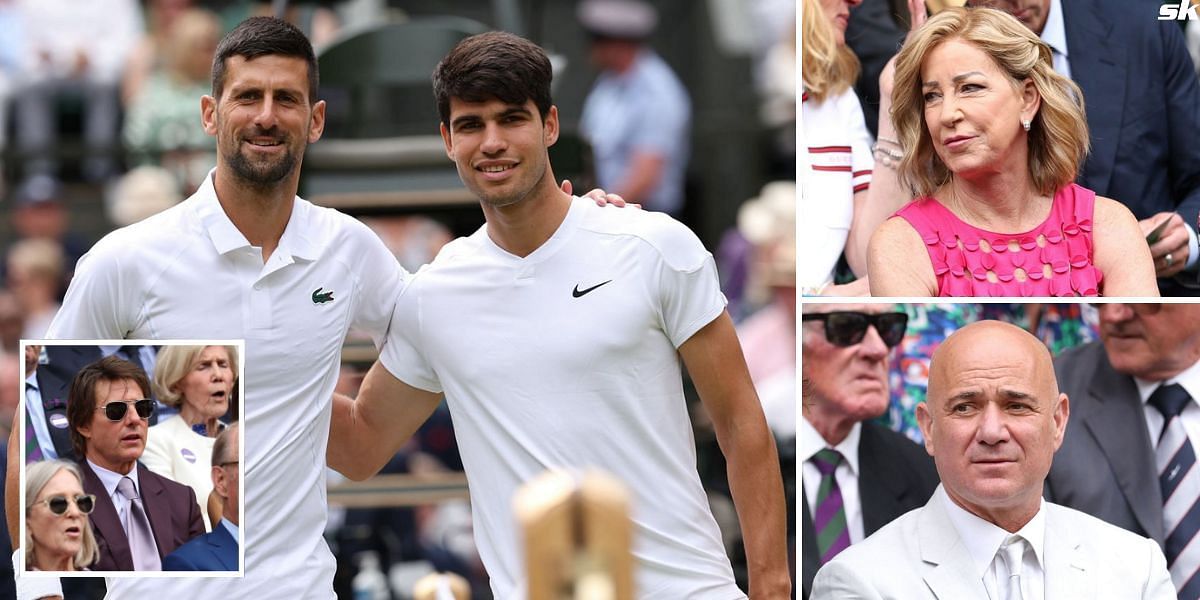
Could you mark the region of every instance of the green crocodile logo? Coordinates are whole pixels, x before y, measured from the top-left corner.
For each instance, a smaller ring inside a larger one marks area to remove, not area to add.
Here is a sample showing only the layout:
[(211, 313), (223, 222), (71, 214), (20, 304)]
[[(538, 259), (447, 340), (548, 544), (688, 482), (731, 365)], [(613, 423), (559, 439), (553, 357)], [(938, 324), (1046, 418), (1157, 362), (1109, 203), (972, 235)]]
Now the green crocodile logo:
[(322, 292), (323, 288), (318, 287), (312, 294), (312, 300), (314, 304), (320, 304), (334, 301), (333, 291)]

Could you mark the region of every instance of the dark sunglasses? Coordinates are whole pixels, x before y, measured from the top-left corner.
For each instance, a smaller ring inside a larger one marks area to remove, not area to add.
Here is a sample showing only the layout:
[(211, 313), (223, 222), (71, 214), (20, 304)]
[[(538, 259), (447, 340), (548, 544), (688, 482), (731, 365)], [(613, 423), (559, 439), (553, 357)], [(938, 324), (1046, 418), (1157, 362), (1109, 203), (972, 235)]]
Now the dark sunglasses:
[(153, 412), (155, 402), (151, 399), (141, 399), (139, 400), (125, 402), (123, 401), (111, 402), (101, 407), (97, 407), (96, 410), (104, 410), (106, 417), (111, 421), (120, 421), (125, 418), (129, 405), (132, 404), (138, 416), (143, 419), (148, 419)]
[(95, 506), (95, 496), (90, 494), (80, 494), (71, 499), (66, 496), (56, 495), (41, 501), (35, 502), (35, 504), (46, 504), (50, 511), (54, 514), (60, 516), (65, 514), (69, 507), (69, 503), (73, 502), (82, 514), (90, 514), (93, 510)]
[(842, 311), (825, 313), (803, 314), (802, 321), (822, 321), (824, 325), (826, 340), (831, 344), (842, 347), (852, 346), (862, 342), (869, 326), (874, 326), (887, 348), (893, 348), (901, 342), (906, 332), (908, 315), (902, 312), (870, 313)]

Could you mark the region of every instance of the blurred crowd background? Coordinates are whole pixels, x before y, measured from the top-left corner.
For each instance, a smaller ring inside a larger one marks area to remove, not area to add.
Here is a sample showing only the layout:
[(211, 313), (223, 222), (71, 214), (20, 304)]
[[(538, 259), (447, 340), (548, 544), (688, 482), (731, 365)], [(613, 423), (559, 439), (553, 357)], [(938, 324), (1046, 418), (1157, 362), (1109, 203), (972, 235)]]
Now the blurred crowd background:
[[(0, 0), (0, 303), (0, 433), (7, 434), (20, 393), (19, 339), (39, 339), (54, 316), (78, 258), (105, 233), (168, 208), (186, 198), (215, 164), (215, 142), (200, 129), (199, 98), (210, 91), (211, 58), (220, 37), (244, 18), (258, 14), (280, 14), (307, 32), (317, 49), (329, 119), (324, 138), (309, 149), (302, 171), (301, 196), (359, 217), (381, 236), (408, 270), (430, 261), (444, 242), (475, 230), (484, 220), (473, 198), (465, 192), (441, 145), (428, 75), (437, 61), (461, 36), (499, 28), (527, 36), (551, 52), (556, 70), (554, 95), (564, 132), (551, 157), (559, 179), (570, 178), (579, 194), (597, 184), (654, 210), (668, 211), (693, 229), (715, 256), (749, 365), (779, 447), (790, 507), (795, 507), (796, 366), (795, 223), (796, 2), (789, 0), (623, 1), (467, 0), (356, 0), (307, 2), (222, 0)], [(373, 552), (397, 599), (405, 597), (416, 579), (434, 570), (457, 572), (471, 582), (475, 599), (490, 596), (471, 536), (470, 512), (463, 483), (455, 500), (346, 508), (332, 492), (328, 538), (339, 560), (338, 595), (349, 595), (360, 564)], [(742, 587), (746, 586), (744, 559), (721, 452), (694, 393), (690, 393), (700, 470)], [(384, 471), (393, 475), (462, 472), (449, 414), (444, 406)], [(348, 338), (339, 391), (353, 395), (376, 354), (367, 338)], [(631, 108), (614, 99), (611, 82), (634, 60), (652, 63)], [(789, 515), (789, 533), (794, 557), (795, 515)], [(645, 161), (631, 166), (612, 163), (631, 156)]]

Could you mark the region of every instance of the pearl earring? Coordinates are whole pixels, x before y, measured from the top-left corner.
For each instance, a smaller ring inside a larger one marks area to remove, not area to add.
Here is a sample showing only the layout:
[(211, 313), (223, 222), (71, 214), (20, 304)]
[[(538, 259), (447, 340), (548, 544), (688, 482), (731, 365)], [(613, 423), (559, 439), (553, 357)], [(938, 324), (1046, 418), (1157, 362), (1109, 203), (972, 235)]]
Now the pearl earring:
[(1029, 120), (1022, 120), (1021, 123), (1023, 127), (1026, 132), (1030, 131), (1031, 127), (1031, 121)]

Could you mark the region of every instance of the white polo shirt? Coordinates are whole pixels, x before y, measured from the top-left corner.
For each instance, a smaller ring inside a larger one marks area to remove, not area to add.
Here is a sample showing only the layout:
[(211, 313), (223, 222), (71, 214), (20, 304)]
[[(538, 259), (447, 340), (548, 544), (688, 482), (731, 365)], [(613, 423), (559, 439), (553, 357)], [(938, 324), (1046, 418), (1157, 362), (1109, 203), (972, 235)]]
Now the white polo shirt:
[(381, 344), (406, 275), (375, 234), (355, 219), (297, 198), (280, 244), (267, 263), (234, 226), (216, 200), (211, 173), (199, 190), (184, 202), (160, 214), (107, 235), (80, 260), (63, 305), (47, 335), (60, 339), (116, 338), (171, 339), (192, 338), (245, 339), (244, 510), (245, 579), (126, 579), (109, 581), (110, 597), (138, 597), (138, 593), (169, 594), (166, 598), (333, 598), (334, 559), (322, 537), (327, 514), (325, 468), (332, 394), (337, 376), (342, 343), (350, 327), (361, 328)]
[(380, 362), (400, 380), (424, 390), (446, 393), (470, 486), (476, 543), (497, 599), (524, 598), (522, 543), (512, 512), (512, 496), (519, 486), (547, 469), (596, 467), (608, 471), (627, 484), (631, 492), (638, 598), (742, 599), (697, 473), (694, 438), (683, 395), (680, 361), (676, 349), (724, 310), (713, 260), (691, 231), (662, 213), (599, 208), (590, 200), (575, 198), (563, 223), (546, 243), (524, 258), (508, 254), (491, 241), (485, 227), (446, 246), (434, 262), (414, 275), (397, 305)]
[(866, 128), (862, 108), (852, 88), (830, 97), (819, 103), (810, 98), (802, 100), (802, 138), (807, 150), (809, 169), (801, 178), (801, 196), (798, 240), (800, 256), (805, 258), (798, 263), (797, 282), (802, 289), (817, 287), (832, 280), (832, 273), (845, 246), (853, 218), (853, 197), (855, 193), (868, 189), (874, 164), (870, 151), (870, 134)]

